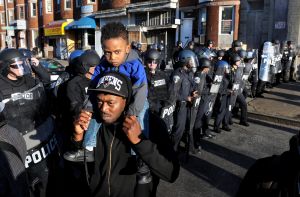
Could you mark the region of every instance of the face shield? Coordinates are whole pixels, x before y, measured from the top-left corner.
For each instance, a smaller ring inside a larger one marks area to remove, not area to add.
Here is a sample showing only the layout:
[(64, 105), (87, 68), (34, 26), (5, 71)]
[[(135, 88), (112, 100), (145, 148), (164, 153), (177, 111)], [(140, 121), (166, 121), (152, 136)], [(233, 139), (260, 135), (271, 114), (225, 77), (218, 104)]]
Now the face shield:
[(8, 66), (10, 71), (14, 73), (16, 74), (14, 75), (20, 76), (20, 77), (25, 75), (27, 74), (31, 74), (32, 72), (31, 67), (28, 61), (24, 58), (15, 58), (9, 61), (9, 66)]
[(195, 73), (197, 70), (199, 66), (199, 64), (198, 60), (196, 56), (193, 56), (189, 58), (188, 61), (188, 66), (193, 73)]

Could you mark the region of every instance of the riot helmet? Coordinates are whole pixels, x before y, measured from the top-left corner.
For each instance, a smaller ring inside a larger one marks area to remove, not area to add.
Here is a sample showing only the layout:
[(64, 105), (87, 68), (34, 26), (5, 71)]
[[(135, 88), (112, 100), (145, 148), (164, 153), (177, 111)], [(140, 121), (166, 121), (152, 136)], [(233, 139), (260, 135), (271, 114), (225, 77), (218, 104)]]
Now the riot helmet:
[(234, 40), (232, 43), (232, 48), (235, 48), (236, 51), (242, 47), (242, 42), (238, 40)]
[(178, 55), (178, 63), (182, 66), (180, 67), (187, 66), (188, 68), (192, 68), (193, 70), (198, 68), (199, 65), (198, 60), (194, 52), (190, 50), (186, 49), (183, 49), (185, 50), (180, 51)]
[(211, 61), (207, 58), (200, 58), (199, 60), (199, 64), (200, 68), (211, 68)]
[(189, 41), (187, 47), (188, 49), (193, 50), (195, 45), (194, 41)]
[(254, 55), (255, 55), (253, 51), (248, 51), (247, 50), (246, 55), (245, 59), (251, 60), (249, 59), (254, 59)]
[(210, 47), (208, 46), (213, 45), (213, 41), (211, 40), (207, 40), (206, 45), (206, 47)]
[(139, 50), (143, 49), (142, 48), (142, 44), (141, 43), (137, 43), (136, 49), (137, 48)]
[(231, 64), (234, 65), (232, 64), (236, 64), (236, 62), (241, 61), (241, 57), (237, 54), (234, 54), (231, 60)]
[(158, 45), (155, 43), (153, 43), (150, 47), (150, 49), (153, 49), (158, 50)]
[(176, 44), (177, 47), (182, 47), (182, 42), (181, 41), (177, 41)]
[(227, 73), (228, 75), (229, 71), (229, 65), (227, 61), (221, 60), (217, 62), (214, 67), (215, 71), (218, 69), (224, 69), (225, 73)]
[(150, 70), (154, 70), (159, 66), (160, 62), (160, 55), (159, 51), (158, 51), (154, 49), (150, 49), (146, 51), (144, 57), (145, 62), (144, 63), (147, 67)]
[(199, 58), (199, 59), (204, 58), (210, 59), (210, 60), (215, 57), (217, 56), (215, 52), (213, 52), (209, 49), (207, 48), (203, 48), (203, 49), (199, 51), (199, 56), (198, 54)]
[(217, 51), (217, 57), (219, 58), (220, 57), (224, 57), (225, 55), (225, 50), (221, 50), (223, 49)]
[(5, 76), (10, 73), (18, 78), (23, 76), (24, 75), (29, 74), (33, 73), (32, 72), (31, 68), (23, 54), (18, 50), (14, 48), (9, 48), (2, 50), (0, 53), (0, 69), (1, 73)]
[(164, 50), (164, 45), (163, 44), (159, 44), (158, 47), (158, 49), (156, 50), (160, 51), (160, 52)]
[(17, 49), (22, 53), (25, 58), (31, 59), (33, 55), (31, 51), (28, 49), (22, 48)]
[(245, 50), (241, 49), (239, 50), (237, 51), (239, 52), (237, 52), (241, 59), (245, 59), (247, 55), (247, 52)]
[[(78, 63), (74, 65), (75, 72), (78, 74), (83, 74), (83, 75), (89, 72), (89, 69), (92, 67), (96, 67), (100, 62), (100, 58), (96, 51), (92, 50), (87, 50), (79, 57), (78, 62)], [(94, 73), (89, 73), (92, 74)]]
[(84, 51), (82, 50), (75, 50), (69, 55), (68, 62), (70, 63), (72, 61), (76, 58), (83, 54)]
[(277, 39), (272, 42), (276, 45), (280, 45), (280, 41)]

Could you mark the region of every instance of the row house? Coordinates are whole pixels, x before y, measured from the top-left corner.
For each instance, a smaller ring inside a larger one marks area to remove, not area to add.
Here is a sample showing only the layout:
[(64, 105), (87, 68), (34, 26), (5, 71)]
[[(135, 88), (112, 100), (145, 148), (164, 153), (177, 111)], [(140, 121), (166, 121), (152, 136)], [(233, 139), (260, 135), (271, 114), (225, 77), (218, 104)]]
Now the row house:
[[(63, 59), (67, 59), (68, 55), (74, 50), (77, 49), (94, 48), (95, 42), (95, 30), (97, 27), (95, 20), (92, 15), (98, 8), (98, 4), (96, 0), (55, 0), (54, 2), (51, 0), (40, 0), (44, 3), (46, 2), (45, 6), (47, 7), (47, 1), (53, 2), (53, 6), (54, 10), (51, 14), (47, 20), (44, 16), (41, 16), (44, 22), (39, 26), (44, 30), (40, 32), (43, 42), (43, 47), (46, 57), (50, 57), (52, 56)], [(42, 12), (44, 15), (47, 10)]]
[(238, 39), (239, 24), (239, 20), (240, 0), (201, 0), (187, 1), (181, 0), (179, 8), (180, 12), (181, 25), (180, 30), (180, 34), (179, 38), (185, 45), (191, 40), (202, 45), (208, 40), (212, 40), (215, 46), (219, 48), (227, 48), (231, 46), (232, 41)]

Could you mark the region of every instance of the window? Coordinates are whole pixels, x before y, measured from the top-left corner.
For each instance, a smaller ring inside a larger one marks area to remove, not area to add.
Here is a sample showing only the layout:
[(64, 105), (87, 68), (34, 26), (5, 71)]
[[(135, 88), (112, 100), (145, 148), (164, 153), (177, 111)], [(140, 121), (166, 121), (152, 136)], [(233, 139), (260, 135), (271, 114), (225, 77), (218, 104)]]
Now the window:
[(19, 19), (24, 19), (24, 7), (25, 6), (21, 5), (19, 7)]
[(4, 5), (4, 0), (0, 0), (0, 5)]
[(46, 0), (46, 13), (52, 13), (52, 0)]
[(204, 35), (206, 32), (206, 24), (207, 18), (206, 20), (207, 13), (206, 6), (205, 8), (201, 8), (199, 11), (199, 29), (198, 31), (199, 35)]
[(36, 17), (37, 13), (37, 9), (36, 11), (37, 7), (36, 8), (37, 4), (35, 3), (31, 3), (31, 17)]
[(33, 30), (31, 31), (32, 33), (32, 38), (31, 36), (32, 40), (32, 47), (36, 47), (38, 43), (38, 30)]
[(13, 0), (9, 0), (6, 2), (10, 3), (13, 3)]
[(220, 7), (221, 9), (221, 34), (231, 34), (231, 33), (233, 29), (233, 7)]
[(76, 0), (76, 7), (78, 7), (82, 6), (82, 0)]
[(2, 12), (0, 14), (0, 24), (5, 24), (5, 14), (6, 13)]
[(95, 0), (88, 0), (88, 3), (95, 3)]
[(14, 9), (9, 9), (8, 12), (9, 17), (8, 15), (9, 22), (10, 22), (14, 20)]
[(71, 0), (65, 0), (65, 9), (71, 9)]

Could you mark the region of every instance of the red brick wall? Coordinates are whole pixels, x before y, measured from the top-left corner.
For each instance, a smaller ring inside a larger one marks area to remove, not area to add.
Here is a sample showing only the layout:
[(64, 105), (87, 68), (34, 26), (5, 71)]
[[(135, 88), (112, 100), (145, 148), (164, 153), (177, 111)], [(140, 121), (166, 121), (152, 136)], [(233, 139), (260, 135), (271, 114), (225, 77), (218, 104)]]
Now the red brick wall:
[(132, 1), (130, 2), (130, 0), (111, 0), (106, 3), (102, 3), (101, 5), (101, 9), (103, 10), (106, 9), (116, 9), (125, 7), (128, 4), (132, 2)]
[(61, 10), (61, 15), (60, 13), (61, 19), (73, 19), (73, 9), (75, 6), (73, 3), (73, 1), (71, 1), (71, 9), (65, 9), (65, 0), (61, 0), (61, 6), (60, 4)]
[[(54, 21), (54, 17), (55, 9), (53, 1), (52, 2), (52, 11), (53, 9), (52, 13), (47, 13), (46, 10), (46, 1), (44, 0), (42, 2), (43, 13), (41, 17), (42, 17), (42, 20), (41, 21), (43, 26), (46, 25), (51, 22)], [(41, 24), (40, 25), (41, 27)]]
[(206, 40), (210, 39), (211, 40), (215, 43), (218, 43), (218, 32), (219, 14), (219, 6), (208, 6), (207, 9), (207, 19), (206, 36), (207, 34)]
[(35, 3), (37, 3), (36, 6), (36, 16), (34, 17), (31, 16), (32, 5), (31, 2), (33, 1), (28, 1), (27, 14), (28, 18), (27, 16), (26, 22), (27, 20), (27, 25), (29, 29), (32, 28), (38, 28), (38, 22), (39, 12), (38, 4), (37, 0)]

